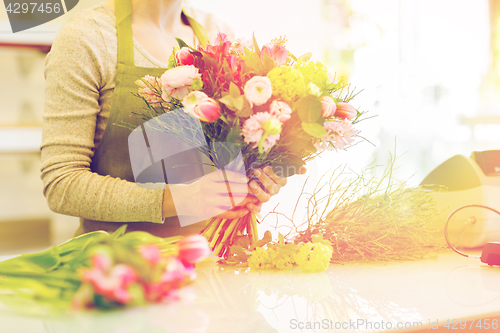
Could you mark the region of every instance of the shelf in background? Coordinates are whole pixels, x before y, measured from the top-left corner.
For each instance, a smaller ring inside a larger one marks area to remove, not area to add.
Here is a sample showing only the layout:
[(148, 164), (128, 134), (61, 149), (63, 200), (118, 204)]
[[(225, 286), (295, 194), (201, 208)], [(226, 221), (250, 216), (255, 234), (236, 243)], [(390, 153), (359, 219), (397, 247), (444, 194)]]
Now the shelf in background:
[(12, 125), (0, 125), (0, 153), (39, 153), (42, 137), (42, 128), (38, 125), (25, 125), (18, 126)]
[(48, 53), (55, 38), (61, 27), (60, 25), (44, 24), (40, 26), (34, 27), (25, 31), (21, 31), (13, 34), (10, 24), (7, 20), (0, 20), (0, 47), (7, 47), (36, 49), (44, 53)]

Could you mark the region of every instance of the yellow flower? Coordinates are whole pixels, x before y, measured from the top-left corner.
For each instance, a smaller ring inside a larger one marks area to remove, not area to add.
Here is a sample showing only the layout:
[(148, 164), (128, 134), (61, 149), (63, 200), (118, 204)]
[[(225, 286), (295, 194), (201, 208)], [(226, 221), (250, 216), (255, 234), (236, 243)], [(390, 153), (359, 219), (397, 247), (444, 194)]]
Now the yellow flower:
[(332, 250), (327, 246), (323, 244), (319, 243), (305, 243), (295, 256), (295, 261), (302, 271), (307, 272), (321, 272), (326, 270), (329, 264), (332, 254)]
[(267, 75), (271, 82), (273, 91), (273, 96), (276, 98), (288, 103), (290, 105), (301, 97), (305, 96), (306, 92), (306, 86), (302, 74), (297, 70), (289, 66), (281, 66), (271, 70)]
[(305, 85), (312, 83), (319, 88), (322, 92), (326, 90), (330, 80), (328, 76), (327, 68), (319, 61), (299, 61), (294, 65), (294, 69), (298, 70), (302, 75), (304, 79)]

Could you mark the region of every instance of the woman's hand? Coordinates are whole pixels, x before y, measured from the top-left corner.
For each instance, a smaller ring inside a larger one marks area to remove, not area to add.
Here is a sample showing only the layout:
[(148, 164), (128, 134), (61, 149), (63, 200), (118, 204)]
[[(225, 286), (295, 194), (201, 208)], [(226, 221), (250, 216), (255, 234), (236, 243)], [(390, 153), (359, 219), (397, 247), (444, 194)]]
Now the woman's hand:
[[(177, 214), (182, 215), (186, 214), (203, 217), (216, 217), (224, 219), (234, 219), (243, 217), (250, 212), (257, 213), (261, 212), (262, 203), (269, 201), (271, 197), (279, 192), (281, 188), (286, 185), (287, 179), (276, 175), (273, 171), (271, 167), (267, 166), (261, 169), (255, 169), (254, 174), (264, 186), (265, 190), (255, 181), (249, 181), (247, 177), (235, 172), (225, 171), (225, 176), (221, 170), (208, 174), (192, 184), (186, 185), (167, 185), (164, 196), (163, 209), (163, 216), (166, 217)], [(302, 167), (297, 174), (305, 174), (306, 168)], [(174, 207), (172, 196), (176, 197), (176, 206)], [(227, 194), (230, 190), (231, 195)]]
[[(257, 198), (249, 194), (248, 185), (248, 178), (244, 175), (235, 172), (218, 170), (204, 176), (195, 182), (187, 185), (174, 184), (172, 185), (167, 185), (164, 196), (163, 209), (163, 216), (182, 215), (186, 215), (197, 216), (204, 219), (212, 217), (217, 217), (227, 219), (233, 219), (242, 217), (250, 212), (245, 206), (259, 202)], [(175, 211), (172, 215), (172, 210)]]
[[(260, 212), (262, 203), (266, 202), (270, 200), (271, 196), (276, 195), (280, 191), (281, 187), (285, 186), (287, 182), (286, 178), (277, 176), (273, 170), (269, 165), (263, 168), (258, 168), (254, 170), (254, 174), (259, 180), (265, 188), (264, 190), (256, 181), (251, 181), (249, 184), (249, 191), (258, 199), (258, 203), (251, 203), (247, 204), (247, 208), (251, 211), (255, 213)], [(306, 167), (302, 167), (297, 174), (304, 174), (306, 171)]]

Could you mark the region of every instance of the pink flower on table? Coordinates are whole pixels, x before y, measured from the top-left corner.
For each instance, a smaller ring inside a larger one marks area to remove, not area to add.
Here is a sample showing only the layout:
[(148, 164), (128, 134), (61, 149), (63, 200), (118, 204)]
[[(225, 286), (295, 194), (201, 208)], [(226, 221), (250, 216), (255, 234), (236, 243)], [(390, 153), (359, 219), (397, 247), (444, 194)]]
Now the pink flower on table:
[(328, 96), (323, 96), (319, 99), (321, 100), (322, 114), (323, 118), (328, 118), (334, 115), (337, 107), (332, 97)]
[(352, 119), (356, 117), (357, 113), (356, 109), (351, 105), (350, 104), (341, 102), (337, 105), (336, 110), (334, 114), (334, 116), (342, 119)]
[(86, 283), (90, 283), (93, 287), (96, 294), (104, 296), (111, 300), (124, 304), (129, 302), (133, 299), (127, 289), (130, 285), (138, 281), (138, 277), (135, 271), (130, 266), (123, 264), (117, 264), (108, 271), (103, 271), (97, 267), (82, 270), (82, 282)]
[(287, 103), (279, 101), (273, 101), (270, 106), (270, 110), (269, 111), (272, 116), (277, 118), (280, 122), (284, 122), (290, 119), (292, 111), (290, 107)]
[(353, 137), (355, 137), (358, 132), (356, 129), (352, 128), (352, 123), (348, 120), (335, 120), (331, 121), (324, 122), (324, 128), (327, 132), (327, 136), (315, 140), (314, 145), (319, 150), (328, 150), (341, 149), (349, 145), (354, 141)]
[(75, 293), (72, 299), (71, 304), (71, 308), (74, 310), (79, 310), (89, 308), (91, 308), (94, 304), (93, 300), (94, 294), (92, 286), (90, 284), (84, 283), (79, 288)]
[(93, 267), (99, 270), (103, 271), (107, 271), (111, 268), (113, 263), (112, 259), (109, 255), (102, 253), (97, 253), (92, 256), (91, 261)]
[(207, 239), (203, 235), (197, 234), (193, 234), (185, 237), (178, 242), (179, 252), (178, 256), (182, 261), (187, 263), (192, 264), (199, 262), (208, 257), (210, 253), (209, 245)]
[(149, 262), (153, 264), (157, 264), (160, 261), (161, 257), (161, 251), (159, 247), (153, 244), (149, 245), (144, 245), (139, 247), (139, 252), (144, 259)]
[(258, 112), (245, 121), (241, 132), (246, 143), (250, 143), (254, 142), (253, 148), (258, 147), (263, 137), (265, 137), (265, 139), (262, 143), (263, 150), (266, 151), (273, 147), (280, 138), (281, 127), (281, 123), (278, 119), (274, 117), (268, 112)]
[(181, 100), (189, 93), (189, 89), (194, 80), (200, 79), (201, 75), (199, 71), (195, 66), (191, 65), (187, 65), (185, 66), (180, 66), (166, 70), (161, 77), (162, 91), (162, 98), (167, 102), (171, 96)]
[(212, 122), (216, 120), (220, 117), (220, 106), (218, 102), (213, 99), (209, 97), (204, 93), (200, 91), (193, 91), (187, 95), (182, 99), (182, 103), (184, 106), (184, 111), (190, 114), (197, 119), (204, 122)]
[(252, 107), (253, 104), (257, 105), (261, 105), (267, 102), (272, 95), (272, 85), (270, 79), (267, 77), (255, 76), (248, 81), (247, 81), (244, 87), (244, 95)]
[(286, 48), (284, 46), (278, 45), (274, 43), (268, 43), (262, 47), (261, 56), (262, 57), (264, 52), (266, 52), (269, 57), (274, 60), (274, 61), (278, 67), (284, 65), (286, 62), (288, 56), (288, 52)]
[(157, 107), (161, 106), (164, 101), (162, 97), (162, 90), (161, 85), (158, 78), (152, 76), (146, 75), (145, 77), (135, 82), (139, 87), (138, 93), (140, 97), (144, 98), (152, 107)]
[(151, 302), (158, 302), (167, 299), (175, 290), (184, 286), (196, 278), (196, 273), (193, 266), (189, 264), (185, 264), (178, 258), (174, 256), (171, 256), (164, 259), (165, 270), (158, 281), (148, 284), (144, 286), (146, 299)]
[[(129, 302), (133, 299), (127, 290), (127, 288), (132, 284), (138, 281), (139, 278), (134, 269), (127, 265), (123, 264), (112, 266), (112, 260), (110, 256), (104, 253), (96, 253), (91, 258), (91, 268), (85, 268), (81, 270), (82, 278), (82, 283), (91, 285), (95, 294), (104, 296), (110, 300), (125, 304)], [(87, 294), (82, 294), (81, 297), (85, 296)]]
[(187, 47), (182, 47), (181, 49), (176, 51), (174, 57), (177, 65), (193, 65), (194, 63), (194, 57), (191, 53), (189, 48)]

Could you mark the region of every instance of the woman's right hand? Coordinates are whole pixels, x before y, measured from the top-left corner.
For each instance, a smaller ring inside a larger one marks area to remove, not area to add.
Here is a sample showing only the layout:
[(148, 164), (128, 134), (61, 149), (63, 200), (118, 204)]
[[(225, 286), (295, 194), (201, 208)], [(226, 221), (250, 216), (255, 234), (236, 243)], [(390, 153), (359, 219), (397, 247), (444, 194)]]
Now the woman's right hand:
[[(163, 206), (164, 216), (171, 216), (175, 214), (197, 216), (204, 219), (212, 217), (216, 217), (224, 219), (233, 219), (242, 217), (250, 212), (247, 206), (254, 207), (258, 205), (259, 200), (248, 191), (248, 183), (249, 179), (244, 175), (235, 172), (219, 170), (208, 174), (193, 183), (185, 185), (179, 184), (167, 185), (165, 192)], [(176, 213), (171, 214), (172, 208), (175, 208)]]

